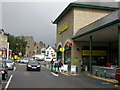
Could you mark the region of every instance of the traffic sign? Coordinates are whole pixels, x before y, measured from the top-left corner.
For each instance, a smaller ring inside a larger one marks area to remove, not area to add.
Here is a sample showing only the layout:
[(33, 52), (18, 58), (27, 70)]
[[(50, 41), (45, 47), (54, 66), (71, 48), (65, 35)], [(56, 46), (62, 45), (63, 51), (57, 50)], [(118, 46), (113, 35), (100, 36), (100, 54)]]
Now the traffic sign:
[(19, 52), (19, 56), (23, 55), (21, 54), (23, 53)]
[(58, 49), (62, 52), (64, 52), (66, 50), (63, 48)]

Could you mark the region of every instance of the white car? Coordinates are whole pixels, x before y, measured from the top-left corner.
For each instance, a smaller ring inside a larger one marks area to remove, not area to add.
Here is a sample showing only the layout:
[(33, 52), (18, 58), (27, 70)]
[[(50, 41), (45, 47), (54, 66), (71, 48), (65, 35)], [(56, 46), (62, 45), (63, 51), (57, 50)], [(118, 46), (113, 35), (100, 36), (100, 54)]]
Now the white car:
[(23, 58), (23, 60), (22, 58), (20, 62), (23, 63), (28, 63), (29, 59), (27, 58)]
[(8, 69), (12, 69), (13, 70), (15, 66), (15, 64), (13, 60), (6, 60), (6, 63), (8, 67)]

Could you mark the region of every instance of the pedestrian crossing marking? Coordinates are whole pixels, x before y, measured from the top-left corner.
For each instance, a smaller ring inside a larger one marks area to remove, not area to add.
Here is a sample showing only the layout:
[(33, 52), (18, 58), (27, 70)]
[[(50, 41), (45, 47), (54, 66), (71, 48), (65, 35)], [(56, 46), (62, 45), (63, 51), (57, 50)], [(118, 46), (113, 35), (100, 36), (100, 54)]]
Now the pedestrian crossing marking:
[(29, 76), (30, 75), (29, 72), (24, 72), (25, 77), (26, 76)]

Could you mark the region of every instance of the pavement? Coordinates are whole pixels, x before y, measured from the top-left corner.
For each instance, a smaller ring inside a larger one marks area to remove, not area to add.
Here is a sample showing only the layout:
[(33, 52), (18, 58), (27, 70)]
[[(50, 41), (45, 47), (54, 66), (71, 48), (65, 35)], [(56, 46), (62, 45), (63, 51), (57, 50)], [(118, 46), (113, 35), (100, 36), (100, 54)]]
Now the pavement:
[[(57, 72), (67, 76), (77, 76), (82, 75), (86, 76), (97, 79), (105, 81), (112, 83), (117, 83), (119, 82), (114, 79), (111, 79), (99, 77), (94, 75), (90, 75), (89, 73), (78, 73), (80, 74), (73, 73), (61, 72), (57, 71)], [(44, 66), (41, 67), (43, 67), (50, 70), (51, 69)], [(118, 87), (120, 87), (119, 85)]]

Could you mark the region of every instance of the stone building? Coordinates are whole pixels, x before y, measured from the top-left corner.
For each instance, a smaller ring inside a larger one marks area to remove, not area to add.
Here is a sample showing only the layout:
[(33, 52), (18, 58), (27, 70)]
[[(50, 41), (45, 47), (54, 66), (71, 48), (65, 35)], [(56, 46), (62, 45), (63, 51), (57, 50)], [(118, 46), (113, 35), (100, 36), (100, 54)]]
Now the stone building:
[(45, 48), (45, 44), (41, 41), (39, 43), (35, 42), (33, 37), (31, 36), (23, 36), (26, 41), (27, 41), (26, 54), (27, 57), (33, 57), (31, 56), (41, 54), (41, 49), (44, 48)]
[(7, 51), (9, 47), (9, 42), (6, 40), (8, 40), (8, 36), (7, 35), (2, 28), (0, 31), (0, 55), (3, 55), (0, 57), (6, 58), (7, 56)]
[(24, 36), (24, 39), (27, 41), (26, 54), (27, 57), (31, 57), (35, 54), (34, 47), (35, 49), (35, 44), (36, 44), (33, 37), (31, 36)]
[(41, 54), (42, 53), (41, 49), (44, 48), (45, 48), (45, 44), (41, 41), (40, 42), (35, 44), (35, 54)]

